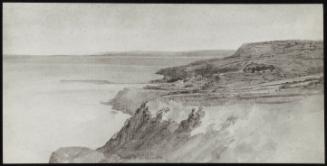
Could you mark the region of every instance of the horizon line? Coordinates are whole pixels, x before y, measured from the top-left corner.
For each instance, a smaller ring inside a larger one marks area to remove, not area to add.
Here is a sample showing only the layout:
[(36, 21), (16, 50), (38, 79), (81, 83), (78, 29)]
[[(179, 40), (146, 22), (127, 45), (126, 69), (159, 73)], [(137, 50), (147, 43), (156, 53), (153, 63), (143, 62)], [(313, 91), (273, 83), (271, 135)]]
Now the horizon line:
[(191, 50), (172, 51), (160, 50), (135, 50), (117, 51), (110, 51), (96, 52), (88, 54), (5, 54), (5, 53), (2, 55), (7, 56), (99, 56), (109, 54), (129, 53), (138, 53), (136, 52), (145, 53), (157, 52), (162, 53), (180, 53), (189, 52), (208, 51), (235, 51), (238, 49), (193, 49)]
[(1, 55), (6, 56), (99, 56), (107, 54), (130, 53), (144, 52), (144, 53), (148, 52), (152, 52), (171, 53), (179, 53), (188, 52), (207, 51), (235, 51), (245, 44), (250, 44), (267, 42), (282, 41), (309, 41), (324, 42), (324, 39), (284, 39), (279, 40), (267, 40), (251, 42), (246, 42), (241, 45), (235, 49), (200, 49), (180, 50), (136, 50), (116, 51), (105, 51), (97, 52), (86, 54), (14, 54), (6, 54), (4, 53)]

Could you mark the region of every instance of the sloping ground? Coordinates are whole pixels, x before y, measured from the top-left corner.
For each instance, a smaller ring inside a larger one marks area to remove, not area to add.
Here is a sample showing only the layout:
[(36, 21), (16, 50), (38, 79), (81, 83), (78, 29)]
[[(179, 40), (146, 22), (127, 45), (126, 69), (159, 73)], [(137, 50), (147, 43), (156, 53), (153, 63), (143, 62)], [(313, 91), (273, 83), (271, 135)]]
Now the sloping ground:
[[(288, 77), (288, 78), (292, 77), (303, 76), (311, 74), (315, 74), (323, 71), (323, 41), (295, 41), (291, 40), (289, 41), (275, 41), (244, 44), (237, 50), (235, 54), (229, 57), (218, 59), (214, 59), (196, 62), (183, 66), (163, 69), (157, 72), (157, 74), (162, 74), (165, 82), (173, 82), (179, 80), (187, 81), (193, 77), (198, 77), (211, 78), (217, 74), (225, 74), (238, 72), (239, 73), (255, 73), (258, 75), (268, 74), (268, 73), (273, 75), (273, 80), (279, 80)], [(250, 66), (253, 70), (247, 70)], [(267, 68), (261, 66), (267, 66)], [(264, 81), (270, 81), (269, 79)]]
[[(232, 57), (195, 62), (188, 65), (159, 70), (158, 74), (164, 75), (164, 79), (153, 81), (159, 84), (155, 86), (148, 86), (144, 89), (134, 90), (125, 89), (111, 102), (115, 107), (129, 113), (133, 116), (127, 120), (120, 131), (101, 147), (90, 152), (91, 156), (99, 153), (104, 155), (100, 162), (273, 162), (297, 162), (319, 163), (324, 162), (324, 148), (323, 117), (324, 111), (323, 96), (323, 43), (315, 41), (272, 41), (266, 42), (244, 44)], [(134, 98), (138, 98), (130, 107), (125, 105)], [(70, 156), (68, 161), (72, 161), (81, 156)]]
[[(112, 138), (102, 147), (97, 150), (104, 153), (108, 158), (102, 162), (133, 162), (137, 161), (144, 162), (323, 162), (323, 116), (323, 101), (320, 95), (304, 99), (298, 103), (290, 103), (275, 105), (261, 105), (245, 104), (223, 105), (215, 107), (206, 107), (189, 113), (192, 109), (183, 109), (190, 114), (183, 117), (186, 119), (182, 120), (175, 119), (176, 116), (168, 115), (177, 110), (170, 110), (163, 115), (161, 111), (150, 113), (149, 109), (146, 105), (142, 105), (135, 114), (116, 135)], [(171, 116), (163, 120), (162, 116)]]
[[(218, 105), (232, 101), (238, 102), (246, 100), (256, 99), (255, 102), (260, 103), (275, 103), (292, 102), (303, 98), (304, 95), (314, 95), (323, 91), (323, 42), (319, 41), (272, 41), (268, 42), (264, 42), (245, 44), (240, 47), (233, 56), (219, 59), (214, 59), (199, 61), (187, 65), (163, 69), (157, 72), (165, 77), (161, 80), (152, 81), (159, 83), (156, 85), (146, 86), (144, 90), (140, 90), (144, 96), (148, 94), (154, 98), (153, 93), (160, 92), (157, 96), (166, 101), (173, 100), (180, 102), (186, 105), (191, 105), (195, 106), (202, 105), (207, 106)], [(131, 99), (135, 97), (134, 90), (125, 90), (124, 95), (118, 95), (112, 102), (115, 109), (125, 110), (119, 108), (127, 103), (119, 99), (123, 97)], [(141, 103), (151, 99), (144, 97), (144, 101), (139, 99), (142, 95), (138, 95), (137, 100), (140, 100), (127, 110), (132, 114)]]
[(289, 162), (302, 162), (309, 163), (324, 162), (323, 105), (323, 95), (317, 95), (302, 99), (298, 102), (292, 103), (284, 103), (276, 105), (266, 104), (257, 105), (252, 103), (230, 103), (212, 107), (193, 108), (180, 106), (179, 109), (173, 108), (171, 103), (154, 103), (154, 101), (145, 103), (139, 108), (131, 118), (127, 120), (121, 130), (114, 135), (105, 145), (95, 150), (86, 149), (86, 152), (71, 152), (71, 148), (63, 148), (53, 153), (50, 162), (147, 162), (268, 162), (272, 163)]
[(282, 95), (290, 97), (295, 96), (300, 96), (313, 94), (322, 92), (323, 86), (323, 41), (303, 41), (288, 40), (284, 41), (274, 41), (245, 44), (240, 47), (232, 56), (224, 58), (207, 60), (195, 62), (188, 65), (163, 69), (156, 73), (164, 75), (164, 79), (153, 81), (161, 83), (156, 86), (150, 86), (145, 89), (157, 89), (169, 91), (167, 98), (172, 98), (186, 102), (200, 104), (195, 100), (201, 100), (201, 103), (205, 103), (210, 105), (222, 102), (228, 98), (229, 101), (233, 98), (258, 98), (265, 96), (278, 97)]

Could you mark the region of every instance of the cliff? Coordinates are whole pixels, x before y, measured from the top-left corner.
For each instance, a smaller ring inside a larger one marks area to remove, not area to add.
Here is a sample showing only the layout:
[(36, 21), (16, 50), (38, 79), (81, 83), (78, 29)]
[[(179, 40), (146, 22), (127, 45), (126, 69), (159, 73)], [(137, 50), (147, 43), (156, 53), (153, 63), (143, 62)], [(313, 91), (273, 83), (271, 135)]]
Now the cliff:
[(147, 101), (156, 99), (156, 98), (167, 93), (166, 91), (154, 90), (147, 90), (135, 88), (124, 88), (123, 90), (119, 91), (115, 97), (110, 101), (106, 104), (112, 105), (112, 109), (119, 110), (123, 112), (128, 114), (133, 115), (135, 111), (141, 104)]
[[(188, 65), (163, 69), (157, 72), (157, 74), (162, 74), (165, 78), (161, 81), (172, 82), (179, 80), (187, 81), (195, 77), (210, 79), (215, 79), (216, 75), (218, 79), (220, 74), (226, 74), (231, 76), (237, 74), (245, 78), (248, 77), (252, 78), (258, 75), (271, 75), (270, 79), (263, 79), (263, 81), (279, 80), (287, 77), (287, 78), (303, 76), (320, 73), (323, 71), (323, 41), (313, 41), (287, 40), (285, 41), (273, 41), (244, 44), (231, 56), (223, 58), (195, 62)], [(236, 80), (225, 80), (229, 82)]]
[[(157, 162), (283, 162), (291, 161), (302, 162), (312, 162), (323, 161), (324, 157), (322, 154), (324, 141), (322, 132), (323, 128), (323, 99), (321, 95), (319, 96), (312, 96), (299, 101), (301, 102), (273, 105), (257, 105), (240, 103), (236, 103), (232, 105), (224, 105), (213, 107), (205, 107), (191, 108), (187, 107), (181, 110), (168, 108), (169, 104), (159, 106), (152, 102), (148, 102), (144, 103), (136, 110), (134, 115), (126, 121), (124, 125), (107, 143), (95, 150), (86, 149), (85, 151), (78, 149), (72, 152), (70, 148), (63, 148), (53, 153), (49, 162), (92, 163)], [(312, 152), (303, 158), (303, 152), (307, 151)], [(291, 158), (285, 158), (285, 154), (291, 156)], [(294, 152), (294, 148), (299, 149)], [(319, 123), (311, 123), (315, 121)]]
[(96, 150), (105, 154), (109, 161), (112, 155), (119, 156), (120, 160), (133, 158), (150, 159), (161, 160), (165, 159), (166, 154), (170, 151), (186, 142), (190, 137), (190, 133), (194, 128), (198, 127), (204, 114), (204, 112), (200, 109), (196, 111), (194, 108), (187, 118), (179, 123), (172, 119), (163, 117), (171, 110), (168, 108), (163, 108), (156, 112), (150, 112), (146, 103), (143, 103), (140, 108), (137, 109), (133, 117), (126, 121), (122, 129), (103, 146)]
[[(321, 93), (323, 89), (323, 41), (318, 41), (284, 40), (286, 41), (273, 41), (244, 44), (230, 57), (197, 61), (187, 65), (167, 68), (159, 70), (157, 73), (163, 75), (163, 79), (152, 81), (158, 85), (147, 86), (140, 90), (139, 96), (144, 96), (134, 98), (137, 100), (145, 99), (135, 105), (138, 105), (152, 98), (159, 98), (163, 101), (168, 101), (173, 100), (188, 105), (196, 106), (201, 105), (207, 106), (218, 105), (233, 101), (237, 102), (250, 100), (259, 103), (278, 103), (295, 101), (302, 98), (300, 96)], [(126, 109), (121, 109), (127, 102), (120, 98), (130, 98), (135, 91), (126, 89), (116, 96), (112, 101), (113, 108), (123, 111)], [(134, 107), (127, 112), (133, 113), (137, 108)], [(151, 96), (150, 98), (145, 96)]]
[[(324, 160), (323, 146), (324, 142), (323, 129), (323, 41), (302, 41), (289, 40), (252, 43), (242, 45), (232, 56), (223, 58), (198, 61), (187, 65), (163, 69), (156, 73), (164, 75), (163, 79), (152, 81), (158, 85), (147, 86), (142, 89), (123, 89), (110, 103), (114, 108), (132, 115), (120, 130), (102, 146), (94, 150), (89, 150), (81, 155), (65, 155), (66, 151), (57, 151), (52, 154), (50, 162), (85, 162), (78, 158), (84, 158), (85, 154), (92, 154), (88, 162), (289, 162), (315, 162)], [(302, 157), (307, 152), (311, 153)]]

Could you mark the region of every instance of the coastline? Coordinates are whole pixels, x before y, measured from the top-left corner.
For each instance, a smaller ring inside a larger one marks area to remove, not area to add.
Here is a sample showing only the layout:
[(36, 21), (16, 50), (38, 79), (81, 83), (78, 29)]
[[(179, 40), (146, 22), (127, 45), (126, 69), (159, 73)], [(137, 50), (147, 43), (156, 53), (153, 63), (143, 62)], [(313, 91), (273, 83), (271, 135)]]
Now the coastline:
[[(163, 79), (154, 81), (155, 84), (141, 88), (126, 88), (118, 92), (114, 98), (109, 102), (114, 109), (131, 115), (122, 128), (102, 146), (94, 150), (81, 148), (73, 150), (68, 147), (52, 153), (50, 162), (82, 162), (86, 157), (88, 162), (133, 162), (137, 161), (150, 162), (190, 162), (244, 162), (253, 161), (253, 156), (257, 162), (279, 162), (284, 159), (276, 153), (281, 149), (285, 152), (297, 146), (307, 147), (300, 142), (293, 142), (292, 146), (286, 149), (280, 144), (284, 144), (287, 139), (294, 139), (294, 135), (302, 135), (297, 128), (304, 125), (299, 120), (306, 116), (311, 117), (310, 127), (305, 127), (305, 132), (321, 136), (314, 128), (322, 128), (321, 124), (313, 121), (321, 121), (323, 110), (322, 98), (323, 90), (323, 76), (320, 72), (322, 63), (312, 65), (311, 62), (321, 59), (322, 42), (306, 41), (278, 41), (253, 43), (242, 45), (235, 54), (229, 57), (215, 60), (195, 62), (187, 65), (162, 69), (155, 73), (163, 75)], [(286, 64), (296, 57), (309, 65), (299, 68), (297, 63), (285, 68)], [(309, 156), (306, 161), (322, 160), (321, 155), (316, 156)], [(255, 142), (245, 143), (247, 139), (242, 138), (252, 138), (249, 140), (259, 140), (260, 144), (256, 145)], [(319, 139), (312, 147), (318, 148), (323, 142)], [(273, 147), (264, 153), (258, 153), (268, 146)], [(303, 49), (310, 50), (310, 54), (300, 54)], [(304, 137), (310, 142), (315, 140), (308, 135)], [(83, 151), (81, 155), (74, 156), (75, 151)], [(298, 156), (301, 152), (293, 154), (292, 158)], [(242, 153), (242, 148), (247, 148), (246, 153)], [(257, 52), (253, 52), (253, 47), (258, 48)], [(281, 60), (279, 54), (286, 55)], [(300, 103), (306, 103), (299, 108)], [(274, 137), (273, 140), (266, 135)], [(294, 133), (293, 135), (284, 133)], [(294, 71), (292, 68), (299, 69)]]

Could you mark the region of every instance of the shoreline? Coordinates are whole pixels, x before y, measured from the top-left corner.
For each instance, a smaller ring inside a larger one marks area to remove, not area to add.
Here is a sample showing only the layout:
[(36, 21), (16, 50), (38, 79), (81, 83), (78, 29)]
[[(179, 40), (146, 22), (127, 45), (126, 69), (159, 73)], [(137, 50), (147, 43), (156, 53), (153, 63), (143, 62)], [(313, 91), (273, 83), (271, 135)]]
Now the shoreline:
[[(288, 151), (297, 146), (303, 146), (307, 148), (320, 147), (315, 152), (320, 155), (309, 156), (308, 160), (321, 160), (321, 140), (314, 140), (310, 135), (321, 135), (321, 131), (312, 130), (322, 127), (320, 123), (323, 110), (321, 97), (323, 93), (323, 75), (320, 70), (322, 63), (313, 65), (309, 63), (322, 58), (321, 42), (286, 40), (288, 41), (274, 41), (244, 44), (232, 56), (222, 59), (198, 61), (186, 65), (161, 69), (155, 73), (163, 75), (162, 80), (156, 80), (155, 86), (147, 86), (140, 88), (125, 88), (119, 91), (114, 98), (107, 102), (114, 109), (132, 115), (124, 123), (123, 127), (102, 146), (94, 150), (90, 149), (69, 147), (53, 152), (50, 158), (50, 163), (69, 161), (74, 162), (133, 162), (137, 161), (178, 162), (192, 161), (197, 162), (239, 162), (238, 157), (243, 158), (241, 162), (252, 161), (254, 156), (259, 161), (269, 162), (284, 159), (275, 152), (282, 151)], [(295, 57), (308, 65), (304, 67), (297, 64), (289, 65)], [(309, 127), (304, 127), (300, 120), (306, 117), (311, 117)], [(294, 135), (305, 137), (309, 144), (305, 144), (294, 139)], [(293, 140), (293, 144), (285, 149), (288, 140)], [(310, 53), (300, 54), (304, 50), (311, 51)], [(74, 157), (73, 153), (83, 153)], [(298, 130), (299, 125), (304, 131)], [(310, 134), (302, 135), (303, 131)], [(300, 155), (302, 151), (293, 155)], [(257, 52), (252, 52), (255, 47)], [(306, 147), (310, 144), (315, 146)], [(280, 58), (280, 54), (285, 56)]]

